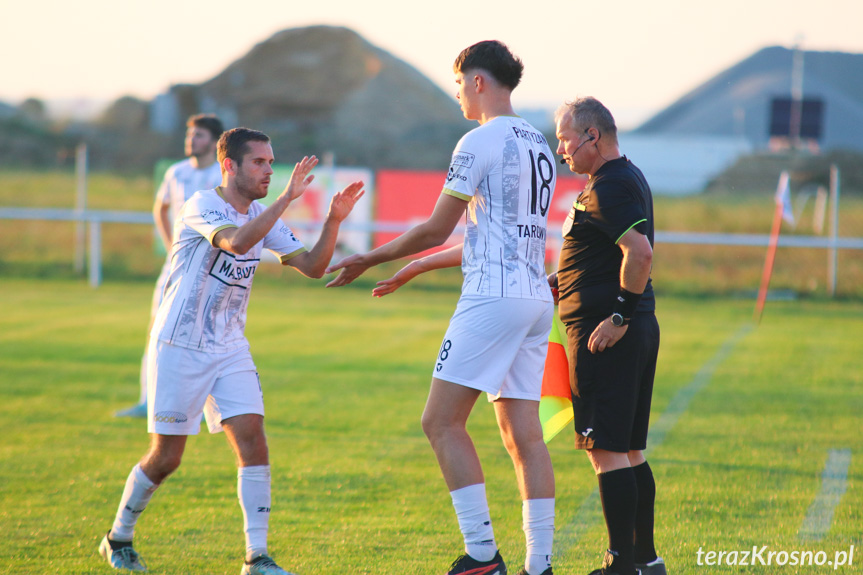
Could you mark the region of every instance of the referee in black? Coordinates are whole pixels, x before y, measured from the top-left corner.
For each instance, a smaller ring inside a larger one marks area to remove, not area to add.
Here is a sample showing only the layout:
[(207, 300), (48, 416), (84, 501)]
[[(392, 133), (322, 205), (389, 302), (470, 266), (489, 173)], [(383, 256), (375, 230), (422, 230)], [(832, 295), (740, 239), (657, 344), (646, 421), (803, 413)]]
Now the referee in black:
[(654, 229), (652, 193), (641, 171), (619, 152), (616, 124), (609, 110), (595, 98), (587, 97), (562, 105), (556, 115), (557, 152), (573, 172), (590, 175), (588, 184), (575, 201), (563, 227), (564, 242), (561, 250), (558, 273), (548, 276), (552, 288), (558, 288), (560, 320), (566, 325), (577, 448), (586, 450), (597, 475), (609, 542), (602, 567), (590, 575), (666, 575), (665, 562), (657, 556), (653, 539), (655, 480), (642, 452), (646, 447), (651, 399), (660, 335), (650, 277)]

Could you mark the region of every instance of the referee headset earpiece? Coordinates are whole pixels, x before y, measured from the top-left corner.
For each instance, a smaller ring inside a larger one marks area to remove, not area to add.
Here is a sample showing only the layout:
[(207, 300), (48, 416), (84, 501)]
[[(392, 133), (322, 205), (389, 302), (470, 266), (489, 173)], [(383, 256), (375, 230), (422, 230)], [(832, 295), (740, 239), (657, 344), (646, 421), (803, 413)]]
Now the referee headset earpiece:
[[(597, 150), (597, 153), (601, 159), (602, 158), (606, 163), (609, 160), (603, 156), (599, 151), (597, 146), (599, 138), (600, 139), (601, 139), (602, 133), (598, 130), (597, 129), (598, 134), (598, 138), (595, 139), (597, 140), (594, 144), (594, 148), (598, 149)], [(590, 140), (594, 140), (593, 136), (591, 136)]]
[[(589, 134), (588, 139), (578, 145), (573, 153), (568, 156), (571, 158), (575, 156), (575, 155), (582, 146), (597, 139), (597, 138)], [(568, 162), (565, 157), (560, 159), (560, 163), (564, 165)], [(593, 145), (596, 146), (596, 144)]]

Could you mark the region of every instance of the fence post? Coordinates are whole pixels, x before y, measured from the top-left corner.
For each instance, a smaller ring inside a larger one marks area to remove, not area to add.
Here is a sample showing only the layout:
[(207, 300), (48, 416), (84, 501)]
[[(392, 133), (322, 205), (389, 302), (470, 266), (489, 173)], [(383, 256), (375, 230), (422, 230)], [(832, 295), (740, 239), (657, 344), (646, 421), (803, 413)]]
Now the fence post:
[[(76, 191), (75, 210), (80, 218), (86, 209), (87, 199), (87, 145), (82, 142), (76, 148)], [(75, 253), (74, 268), (77, 273), (83, 273), (84, 269), (85, 251), (85, 236), (86, 234), (85, 223), (82, 218), (75, 223)]]
[(831, 207), (830, 230), (830, 246), (828, 249), (828, 290), (830, 297), (835, 297), (837, 289), (837, 272), (838, 268), (837, 255), (837, 247), (839, 220), (838, 221), (839, 209), (840, 181), (840, 175), (838, 167), (835, 164), (830, 167), (830, 201)]
[(99, 287), (101, 280), (101, 221), (92, 218), (89, 222), (89, 256), (88, 260), (89, 276), (89, 283), (91, 287), (95, 288)]

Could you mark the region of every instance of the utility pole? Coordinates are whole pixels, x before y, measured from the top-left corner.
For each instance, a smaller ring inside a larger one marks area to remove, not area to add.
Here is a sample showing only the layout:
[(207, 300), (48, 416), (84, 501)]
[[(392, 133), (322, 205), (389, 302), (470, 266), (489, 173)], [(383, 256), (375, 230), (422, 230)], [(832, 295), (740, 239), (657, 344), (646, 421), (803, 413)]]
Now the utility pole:
[(795, 44), (793, 48), (791, 80), (791, 102), (789, 136), (789, 142), (792, 149), (799, 149), (801, 146), (801, 134), (803, 102), (804, 58), (804, 52), (802, 48), (803, 35), (799, 33), (795, 40)]

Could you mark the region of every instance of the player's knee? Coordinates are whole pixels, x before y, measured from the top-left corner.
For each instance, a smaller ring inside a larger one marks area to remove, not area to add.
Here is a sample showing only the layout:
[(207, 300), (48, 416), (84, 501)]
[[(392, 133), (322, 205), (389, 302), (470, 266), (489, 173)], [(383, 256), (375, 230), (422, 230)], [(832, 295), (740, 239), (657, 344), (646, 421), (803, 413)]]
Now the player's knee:
[(435, 435), (436, 435), (438, 427), (434, 417), (427, 412), (423, 412), (421, 419), (421, 425), (424, 433), (429, 440), (432, 440)]
[(241, 467), (263, 465), (269, 465), (268, 452), (268, 446), (265, 438), (263, 437), (247, 442), (238, 446), (237, 456)]
[(522, 453), (529, 449), (529, 443), (524, 435), (519, 433), (512, 426), (502, 426), (500, 430), (501, 432), (501, 436), (504, 446), (512, 458), (515, 459), (520, 458)]
[(164, 461), (162, 469), (163, 469), (164, 475), (166, 477), (176, 471), (180, 466), (182, 459), (180, 455), (174, 455)]
[(170, 475), (179, 468), (182, 460), (182, 452), (156, 452), (150, 454), (142, 463), (142, 469), (149, 479), (156, 484), (160, 484)]
[(421, 421), (422, 428), (426, 436), (433, 444), (438, 440), (445, 438), (447, 434), (453, 430), (459, 427), (448, 419), (438, 416), (428, 412), (424, 412)]
[(542, 432), (542, 428), (537, 418), (535, 423), (532, 421), (513, 422), (499, 423), (500, 427), (501, 435), (504, 445), (510, 453), (527, 453), (536, 448), (544, 448)]
[(501, 436), (503, 444), (510, 456), (514, 457), (518, 454), (519, 450), (519, 444), (512, 435), (512, 434), (504, 430), (501, 430)]

